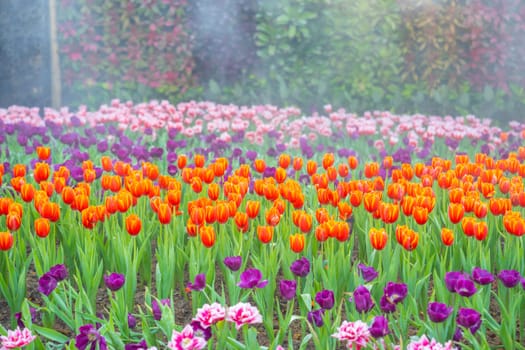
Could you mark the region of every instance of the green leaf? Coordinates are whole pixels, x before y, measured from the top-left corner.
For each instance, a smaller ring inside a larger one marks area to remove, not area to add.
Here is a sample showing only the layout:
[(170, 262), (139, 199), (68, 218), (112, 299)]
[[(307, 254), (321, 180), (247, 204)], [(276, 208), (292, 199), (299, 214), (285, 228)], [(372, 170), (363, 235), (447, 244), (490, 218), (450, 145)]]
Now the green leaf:
[(46, 338), (56, 342), (64, 344), (65, 343), (69, 341), (69, 337), (61, 333), (51, 329), (34, 325), (33, 324), (33, 329), (38, 333)]

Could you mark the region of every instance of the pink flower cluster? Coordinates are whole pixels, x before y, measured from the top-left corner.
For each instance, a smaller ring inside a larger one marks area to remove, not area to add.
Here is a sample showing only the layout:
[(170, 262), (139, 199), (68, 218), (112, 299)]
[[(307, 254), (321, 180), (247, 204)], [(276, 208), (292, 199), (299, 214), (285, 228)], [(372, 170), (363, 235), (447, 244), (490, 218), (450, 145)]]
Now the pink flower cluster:
[(173, 350), (200, 350), (206, 347), (207, 341), (203, 338), (195, 335), (195, 333), (191, 325), (186, 325), (184, 329), (181, 332), (173, 331), (171, 340), (168, 342), (167, 347)]
[(22, 347), (31, 343), (37, 336), (32, 335), (31, 331), (25, 327), (22, 331), (18, 326), (15, 331), (9, 330), (7, 336), (0, 336), (0, 342), (1, 346), (0, 350), (9, 349), (13, 349), (17, 348)]
[(175, 106), (166, 101), (134, 104), (130, 101), (124, 102), (115, 99), (108, 105), (102, 105), (97, 111), (88, 111), (84, 105), (74, 112), (66, 108), (55, 110), (48, 108), (44, 109), (44, 118), (39, 117), (39, 109), (14, 106), (0, 110), (0, 120), (6, 123), (22, 122), (38, 126), (44, 126), (46, 121), (71, 126), (73, 116), (82, 124), (91, 126), (107, 123), (117, 123), (120, 128), (135, 131), (142, 131), (146, 129), (174, 129), (187, 138), (204, 133), (217, 133), (220, 139), (227, 142), (231, 141), (233, 133), (244, 132), (245, 140), (254, 144), (261, 144), (271, 134), (277, 142), (284, 143), (290, 148), (299, 148), (301, 137), (313, 141), (320, 137), (331, 137), (343, 129), (348, 137), (374, 136), (376, 140), (375, 147), (380, 150), (398, 143), (404, 138), (416, 150), (428, 142), (432, 142), (440, 138), (483, 140), (493, 149), (505, 140), (501, 136), (502, 132), (519, 137), (525, 137), (525, 123), (510, 122), (508, 131), (492, 125), (489, 119), (482, 120), (473, 116), (459, 117), (446, 116), (442, 117), (419, 115), (396, 115), (389, 112), (367, 112), (360, 116), (346, 112), (343, 108), (334, 112), (330, 106), (325, 106), (326, 117), (315, 112), (312, 116), (304, 116), (298, 108), (279, 108), (270, 105), (250, 106), (222, 105), (209, 102), (193, 102), (180, 103)]
[(336, 338), (341, 341), (345, 341), (348, 349), (360, 349), (366, 347), (369, 342), (371, 334), (370, 333), (367, 324), (359, 320), (354, 322), (343, 321), (340, 327), (338, 328), (336, 333), (332, 334), (332, 337)]
[[(457, 348), (452, 346), (452, 342), (450, 341), (445, 344), (441, 344), (434, 339), (429, 339), (424, 335), (418, 339), (414, 339), (407, 345), (406, 349), (409, 350), (452, 350)], [(399, 346), (394, 349), (397, 350), (401, 350)]]

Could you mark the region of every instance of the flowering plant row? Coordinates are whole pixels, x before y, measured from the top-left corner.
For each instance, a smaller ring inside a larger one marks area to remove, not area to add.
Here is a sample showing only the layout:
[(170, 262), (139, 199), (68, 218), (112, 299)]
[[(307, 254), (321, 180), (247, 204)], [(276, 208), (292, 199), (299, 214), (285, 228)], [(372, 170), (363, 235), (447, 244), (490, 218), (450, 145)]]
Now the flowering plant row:
[[(525, 267), (523, 260), (525, 148), (519, 123), (513, 124), (497, 138), (468, 135), (483, 145), (468, 143), (468, 153), (430, 155), (455, 149), (449, 141), (436, 139), (425, 146), (429, 155), (413, 161), (409, 136), (399, 152), (388, 153), (385, 147), (366, 152), (374, 135), (340, 139), (343, 145), (325, 144), (299, 135), (302, 147), (254, 146), (247, 137), (218, 142), (209, 134), (211, 145), (203, 147), (180, 131), (144, 128), (145, 134), (119, 130), (115, 119), (92, 121), (70, 116), (63, 123), (25, 124), (25, 129), (5, 118), (17, 109), (11, 109), (3, 114), (2, 143), (10, 161), (1, 164), (0, 228), (0, 294), (11, 315), (11, 321), (1, 344), (10, 349), (17, 338), (33, 347), (57, 346), (84, 349), (90, 346), (136, 349), (156, 347), (181, 348), (296, 348), (379, 347), (483, 348), (499, 345), (509, 348), (523, 346)], [(25, 280), (36, 273), (38, 286), (26, 286)], [(38, 291), (38, 301), (25, 296), (33, 290)], [(361, 120), (377, 120), (383, 117), (371, 115)], [(223, 156), (213, 152), (222, 144)]]

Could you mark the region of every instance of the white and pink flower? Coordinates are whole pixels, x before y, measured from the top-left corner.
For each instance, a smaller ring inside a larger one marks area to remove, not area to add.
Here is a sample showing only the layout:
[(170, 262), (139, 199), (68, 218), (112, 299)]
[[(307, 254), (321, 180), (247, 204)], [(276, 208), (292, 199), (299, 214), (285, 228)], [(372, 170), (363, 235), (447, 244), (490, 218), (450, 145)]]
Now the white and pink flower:
[(246, 324), (254, 324), (262, 322), (262, 317), (257, 308), (248, 303), (243, 303), (241, 302), (237, 304), (228, 308), (227, 313), (226, 320), (230, 322), (234, 322), (236, 324), (236, 328), (239, 329)]
[(212, 304), (205, 304), (200, 308), (198, 309), (194, 319), (196, 321), (198, 321), (203, 328), (208, 328), (214, 324), (225, 319), (226, 315), (226, 311), (224, 307), (218, 303), (214, 303)]
[(194, 330), (190, 325), (186, 325), (184, 329), (181, 332), (173, 331), (171, 340), (167, 345), (168, 348), (174, 350), (200, 350), (206, 347), (207, 343), (205, 339), (201, 337), (195, 336)]
[(450, 341), (444, 344), (439, 343), (434, 339), (429, 339), (424, 335), (417, 339), (413, 339), (407, 346), (406, 350), (451, 350), (456, 349), (452, 344), (452, 342)]
[(367, 346), (371, 335), (368, 329), (367, 324), (359, 320), (358, 321), (352, 322), (344, 321), (338, 329), (336, 333), (332, 334), (332, 337), (336, 338), (341, 341), (346, 341), (347, 345), (347, 348), (352, 349), (355, 347), (358, 350)]
[(12, 349), (22, 347), (31, 343), (37, 336), (32, 335), (31, 331), (25, 327), (22, 331), (18, 326), (15, 331), (9, 330), (7, 336), (0, 336), (0, 341), (3, 348), (8, 349)]

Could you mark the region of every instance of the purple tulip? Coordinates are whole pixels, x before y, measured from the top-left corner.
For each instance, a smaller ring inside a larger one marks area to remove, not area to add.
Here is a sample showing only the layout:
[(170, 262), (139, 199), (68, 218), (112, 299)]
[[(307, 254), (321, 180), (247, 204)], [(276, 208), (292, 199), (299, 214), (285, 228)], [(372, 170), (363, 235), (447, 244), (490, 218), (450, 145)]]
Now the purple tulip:
[(304, 277), (308, 275), (310, 271), (310, 263), (308, 259), (306, 257), (302, 257), (291, 264), (290, 269), (293, 274), (299, 277)]
[(392, 303), (396, 304), (404, 300), (408, 293), (407, 286), (406, 284), (402, 283), (400, 283), (388, 282), (385, 288), (384, 289), (384, 294), (390, 303)]
[(194, 283), (189, 282), (186, 287), (190, 290), (195, 291), (202, 291), (206, 286), (206, 279), (205, 274), (197, 274), (195, 277), (195, 279)]
[(467, 308), (460, 308), (458, 312), (456, 320), (458, 325), (468, 328), (471, 332), (473, 334), (480, 328), (481, 324), (481, 314), (477, 311), (473, 309)]
[(138, 343), (134, 343), (126, 344), (124, 350), (147, 350), (148, 348), (146, 341), (144, 339)]
[(383, 316), (376, 316), (373, 321), (369, 328), (369, 331), (373, 338), (380, 338), (385, 336), (389, 334), (390, 332), (388, 324), (388, 320)]
[(525, 290), (525, 277), (523, 278), (521, 278), (521, 284), (523, 289)]
[(80, 327), (79, 332), (75, 339), (75, 346), (80, 350), (85, 350), (90, 345), (90, 349), (94, 349), (97, 348), (97, 343), (100, 350), (107, 350), (107, 344), (105, 339), (92, 324), (88, 324)]
[(362, 277), (366, 283), (373, 281), (374, 279), (378, 277), (378, 272), (372, 267), (367, 266), (361, 263), (357, 265)]
[(327, 310), (333, 308), (335, 302), (334, 299), (334, 292), (330, 290), (323, 290), (319, 292), (318, 292), (315, 297), (315, 301), (319, 304), (322, 309)]
[[(20, 312), (16, 313), (15, 314), (15, 318), (17, 322), (18, 327), (23, 328), (25, 328), (25, 325), (22, 319), (22, 313)], [(37, 313), (37, 309), (30, 307), (31, 322), (34, 323), (36, 322)]]
[(510, 288), (511, 288), (517, 285), (520, 281), (521, 277), (519, 272), (515, 270), (501, 270), (498, 275), (498, 277), (505, 287)]
[(307, 317), (308, 321), (312, 324), (313, 324), (317, 327), (322, 327), (324, 324), (323, 317), (325, 309), (319, 309), (317, 310), (316, 310), (308, 312)]
[(262, 274), (260, 270), (254, 268), (250, 268), (241, 273), (240, 278), (240, 282), (236, 285), (242, 288), (249, 289), (257, 287), (258, 288), (263, 288), (268, 284), (268, 280), (262, 280)]
[(457, 293), (462, 296), (469, 297), (476, 293), (477, 291), (476, 287), (473, 281), (468, 278), (462, 277), (460, 277), (457, 281), (456, 279), (455, 289), (456, 293)]
[(238, 271), (240, 268), (242, 264), (242, 257), (240, 256), (229, 256), (231, 257), (226, 257), (223, 262), (231, 271)]
[(449, 317), (453, 310), (453, 307), (448, 307), (446, 304), (438, 302), (432, 302), (428, 304), (427, 311), (429, 317), (431, 321), (438, 323), (443, 322)]
[(131, 329), (135, 328), (137, 323), (137, 321), (134, 315), (130, 313), (128, 313), (128, 327)]
[(47, 272), (59, 282), (65, 280), (68, 276), (68, 272), (66, 266), (63, 264), (57, 264), (50, 268), (49, 272)]
[(478, 267), (475, 267), (472, 272), (472, 279), (477, 283), (481, 285), (486, 285), (490, 284), (494, 281), (494, 277), (489, 271), (482, 269)]
[(445, 284), (447, 289), (451, 292), (455, 292), (456, 290), (456, 283), (458, 279), (466, 277), (464, 273), (459, 271), (453, 271), (451, 272), (447, 272), (445, 275)]
[(48, 296), (52, 293), (57, 286), (57, 281), (53, 276), (48, 273), (45, 273), (44, 275), (40, 277), (38, 290), (45, 295)]
[[(152, 312), (155, 320), (159, 321), (162, 317), (162, 310), (159, 304), (156, 299), (152, 299), (151, 304), (152, 308)], [(170, 300), (168, 299), (162, 299), (161, 301), (161, 305), (168, 306), (170, 306)]]
[(390, 302), (387, 297), (386, 295), (383, 295), (380, 300), (380, 309), (385, 313), (391, 313), (396, 311), (396, 306), (395, 304)]
[(279, 287), (280, 293), (284, 300), (290, 300), (294, 298), (296, 294), (297, 286), (297, 282), (294, 280), (281, 280), (279, 283)]
[(357, 311), (361, 313), (370, 311), (374, 306), (374, 302), (371, 297), (370, 291), (364, 286), (361, 285), (356, 288), (353, 293), (353, 300), (355, 304), (356, 308)]
[(123, 274), (115, 273), (111, 273), (111, 274), (104, 276), (104, 281), (108, 289), (109, 289), (114, 292), (117, 291), (124, 285), (125, 281), (125, 277)]
[(453, 336), (453, 341), (456, 342), (461, 342), (463, 339), (463, 333), (460, 327), (457, 327)]

